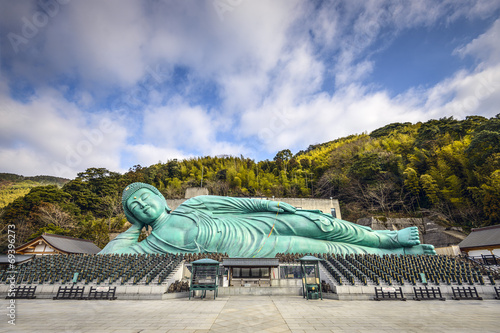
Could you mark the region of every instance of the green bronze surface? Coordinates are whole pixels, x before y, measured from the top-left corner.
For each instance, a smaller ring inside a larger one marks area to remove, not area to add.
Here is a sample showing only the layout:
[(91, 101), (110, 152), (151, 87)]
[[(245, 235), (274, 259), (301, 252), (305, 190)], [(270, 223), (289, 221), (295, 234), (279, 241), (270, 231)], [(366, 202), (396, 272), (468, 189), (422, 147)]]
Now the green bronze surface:
[[(104, 254), (111, 253), (226, 253), (231, 257), (274, 257), (278, 253), (391, 254), (436, 254), (432, 245), (420, 244), (418, 228), (412, 227), (397, 231), (378, 231), (333, 217), (316, 210), (301, 210), (283, 202), (257, 199), (211, 196), (199, 196), (187, 200), (172, 212), (163, 196), (154, 186), (142, 183), (133, 183), (125, 188), (122, 197), (124, 211), (132, 227), (112, 240), (100, 253)], [(138, 238), (143, 227), (150, 225), (153, 232), (145, 239), (138, 243)]]

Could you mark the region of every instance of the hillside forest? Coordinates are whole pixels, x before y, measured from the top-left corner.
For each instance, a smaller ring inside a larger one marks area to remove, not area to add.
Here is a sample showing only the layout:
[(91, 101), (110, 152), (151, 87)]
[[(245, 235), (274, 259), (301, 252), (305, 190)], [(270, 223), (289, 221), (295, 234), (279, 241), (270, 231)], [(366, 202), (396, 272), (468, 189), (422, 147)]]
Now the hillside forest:
[(0, 253), (5, 252), (7, 225), (16, 224), (16, 247), (44, 233), (51, 233), (89, 239), (102, 248), (109, 240), (109, 234), (125, 231), (127, 224), (121, 205), (121, 190), (131, 182), (144, 182), (156, 186), (167, 199), (184, 198), (185, 188), (205, 186), (211, 195), (255, 197), (294, 197), (335, 198), (340, 201), (343, 219), (351, 221), (368, 216), (391, 217), (429, 217), (445, 226), (457, 226), (466, 230), (500, 223), (500, 114), (490, 119), (479, 116), (469, 116), (460, 121), (452, 117), (416, 123), (392, 123), (368, 133), (352, 135), (325, 143), (311, 145), (305, 150), (294, 154), (288, 149), (279, 151), (272, 160), (257, 161), (241, 156), (200, 157), (183, 160), (175, 159), (145, 167), (136, 165), (123, 174), (96, 167), (80, 172), (75, 179), (65, 180), (54, 178), (31, 179), (11, 174), (0, 174), (0, 204), (0, 229), (1, 235)]

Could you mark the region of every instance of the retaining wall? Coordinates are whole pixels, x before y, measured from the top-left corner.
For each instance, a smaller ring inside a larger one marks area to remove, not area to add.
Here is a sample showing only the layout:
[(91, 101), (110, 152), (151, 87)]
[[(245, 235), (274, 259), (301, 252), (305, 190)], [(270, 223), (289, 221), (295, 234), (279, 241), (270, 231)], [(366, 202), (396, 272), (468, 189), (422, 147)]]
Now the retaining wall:
[[(241, 295), (247, 296), (251, 295), (260, 296), (298, 296), (302, 295), (302, 289), (301, 280), (274, 280), (271, 287), (219, 287), (218, 292), (219, 296), (236, 296)], [(166, 293), (167, 289), (167, 285), (154, 285), (150, 286), (142, 285), (117, 285), (116, 294), (117, 299), (122, 300), (156, 300), (180, 298), (188, 298), (188, 292), (170, 293)], [(323, 293), (324, 298), (340, 300), (372, 300), (375, 294), (374, 286), (333, 286), (333, 293)], [(35, 294), (37, 299), (52, 299), (57, 293), (58, 289), (61, 285), (56, 284), (52, 285), (38, 285)], [(493, 285), (476, 285), (477, 293), (484, 299), (495, 299), (496, 294)], [(450, 301), (453, 294), (451, 288), (456, 286), (440, 285), (442, 296)], [(413, 286), (402, 286), (403, 292), (406, 298), (411, 300), (413, 296)], [(9, 285), (0, 285), (0, 294), (2, 298), (6, 296), (9, 290)], [(81, 286), (86, 286), (84, 296), (88, 295), (90, 289), (90, 285), (76, 285)], [(207, 294), (207, 298), (213, 298), (213, 294), (210, 290)], [(467, 284), (462, 286), (469, 287)]]

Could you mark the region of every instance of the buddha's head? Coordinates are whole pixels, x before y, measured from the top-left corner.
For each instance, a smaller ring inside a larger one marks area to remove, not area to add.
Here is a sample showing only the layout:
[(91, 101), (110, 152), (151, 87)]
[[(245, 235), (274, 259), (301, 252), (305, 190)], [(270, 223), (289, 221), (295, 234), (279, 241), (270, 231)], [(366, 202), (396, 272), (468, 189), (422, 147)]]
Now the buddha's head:
[(144, 183), (137, 182), (127, 186), (123, 192), (122, 197), (122, 203), (125, 214), (129, 222), (139, 225), (144, 224), (148, 225), (155, 221), (164, 213), (168, 213), (172, 210), (168, 206), (165, 198), (155, 187)]

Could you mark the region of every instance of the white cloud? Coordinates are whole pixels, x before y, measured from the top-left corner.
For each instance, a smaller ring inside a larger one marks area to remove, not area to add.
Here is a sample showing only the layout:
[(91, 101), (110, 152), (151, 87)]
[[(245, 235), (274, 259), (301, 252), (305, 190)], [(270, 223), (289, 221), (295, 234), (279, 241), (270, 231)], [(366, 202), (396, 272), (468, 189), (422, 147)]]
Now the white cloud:
[[(460, 119), (473, 114), (491, 117), (497, 114), (500, 103), (500, 62), (495, 56), (499, 54), (496, 38), (500, 24), (496, 21), (491, 29), (456, 52), (473, 55), (484, 61), (472, 72), (461, 70), (428, 89), (414, 88), (393, 98), (384, 90), (373, 90), (361, 84), (351, 84), (340, 87), (331, 95), (319, 92), (312, 94), (302, 93), (301, 81), (307, 82), (306, 77), (296, 81), (289, 77), (285, 80), (273, 82), (273, 92), (261, 106), (253, 109), (242, 117), (242, 131), (247, 135), (257, 134), (266, 151), (271, 152), (286, 148), (305, 149), (309, 144), (323, 142), (354, 133), (368, 132), (391, 122), (415, 122), (450, 116)], [(294, 72), (286, 69), (287, 75)], [(317, 74), (312, 70), (311, 78)], [(307, 65), (303, 68), (312, 68)]]
[[(122, 86), (131, 86), (142, 78), (145, 73), (144, 42), (148, 40), (148, 21), (140, 2), (129, 0), (118, 0), (100, 1), (95, 0), (81, 1), (76, 0), (61, 4), (54, 0), (41, 2), (50, 4), (48, 12), (38, 5), (38, 1), (22, 1), (25, 5), (8, 5), (8, 10), (0, 11), (8, 15), (9, 19), (3, 22), (2, 31), (10, 31), (24, 38), (23, 42), (14, 47), (10, 42), (3, 41), (3, 53), (9, 55), (14, 73), (41, 85), (44, 79), (57, 79), (63, 76), (81, 80), (80, 84), (100, 89), (107, 84)], [(42, 24), (38, 23), (36, 18), (43, 18)], [(28, 36), (23, 32), (34, 30)], [(25, 27), (32, 26), (30, 30)]]
[(340, 137), (372, 130), (391, 122), (404, 121), (417, 121), (422, 114), (409, 105), (401, 101), (393, 100), (383, 91), (372, 93), (368, 92), (363, 86), (351, 85), (331, 96), (327, 94), (318, 94), (306, 102), (295, 105), (290, 105), (278, 111), (271, 112), (277, 109), (271, 104), (267, 105), (266, 109), (256, 110), (243, 119), (250, 120), (243, 127), (248, 128), (248, 132), (260, 132), (260, 140), (266, 151), (271, 152), (291, 147), (295, 151), (306, 148), (311, 144), (329, 141)]
[(217, 138), (221, 128), (225, 128), (232, 120), (220, 114), (215, 113), (211, 113), (199, 106), (189, 106), (178, 97), (172, 100), (167, 106), (156, 108), (148, 111), (144, 113), (143, 138), (145, 142), (154, 142), (154, 146), (160, 149), (165, 149), (178, 152), (191, 152), (191, 154), (204, 155), (214, 155), (223, 154), (236, 155), (240, 153), (242, 149), (241, 145), (223, 140)]
[(133, 85), (143, 77), (145, 68), (142, 47), (147, 38), (147, 19), (143, 12), (140, 2), (129, 0), (110, 0), (104, 1), (88, 0), (86, 1), (74, 1), (65, 6), (59, 17), (54, 18), (54, 22), (47, 32), (46, 57), (52, 60), (52, 65), (62, 72), (69, 68), (76, 67), (82, 77), (87, 78), (92, 82), (111, 83), (126, 86)]
[(6, 172), (28, 175), (47, 174), (70, 178), (75, 177), (76, 173), (84, 170), (89, 167), (99, 166), (108, 168), (113, 171), (121, 171), (120, 162), (120, 151), (125, 139), (125, 130), (106, 113), (92, 114), (85, 114), (72, 103), (66, 101), (59, 92), (49, 89), (38, 91), (39, 96), (35, 96), (26, 103), (21, 103), (10, 98), (7, 93), (5, 81), (0, 92), (0, 116), (3, 120), (0, 125), (0, 169)]
[(243, 117), (242, 130), (246, 130), (247, 135), (260, 132), (260, 141), (267, 152), (275, 152), (289, 147), (296, 151), (304, 149), (311, 144), (324, 142), (355, 133), (368, 132), (392, 122), (415, 122), (450, 116), (460, 119), (473, 114), (491, 117), (499, 113), (498, 108), (500, 104), (500, 65), (498, 65), (476, 73), (459, 72), (454, 76), (426, 90), (412, 90), (392, 98), (385, 90), (372, 92), (365, 87), (358, 85), (350, 85), (338, 91), (331, 96), (327, 94), (318, 94), (306, 101), (295, 105), (282, 106), (280, 99), (269, 101), (263, 108), (254, 110)]
[(125, 151), (131, 155), (136, 162), (135, 164), (137, 165), (147, 166), (155, 164), (160, 161), (164, 163), (169, 160), (176, 159), (182, 160), (188, 158), (195, 156), (185, 155), (183, 152), (176, 149), (165, 148), (159, 147), (153, 144), (134, 144), (126, 147)]
[(478, 37), (468, 44), (462, 47), (455, 50), (456, 54), (457, 54), (463, 57), (468, 55), (473, 56), (479, 59), (483, 62), (482, 66), (495, 65), (500, 62), (500, 19), (497, 19), (494, 23), (490, 29), (486, 32)]
[(468, 115), (475, 114), (491, 117), (499, 113), (498, 106), (500, 103), (500, 64), (494, 67), (490, 67), (481, 71), (472, 73), (460, 72), (450, 79), (446, 80), (432, 88), (428, 93), (429, 98), (426, 106), (428, 110), (434, 117), (451, 116), (458, 118), (462, 118)]
[(487, 117), (491, 117), (499, 113), (498, 106), (500, 102), (500, 46), (498, 42), (498, 38), (500, 34), (500, 20), (496, 20), (489, 30), (472, 41), (468, 44), (456, 49), (454, 52), (462, 57), (469, 56), (473, 56), (479, 61), (475, 70), (471, 72), (461, 70), (451, 77), (444, 80), (429, 90), (426, 106), (430, 113), (436, 116), (445, 115), (452, 115), (456, 117), (461, 118), (471, 114), (479, 114)]

